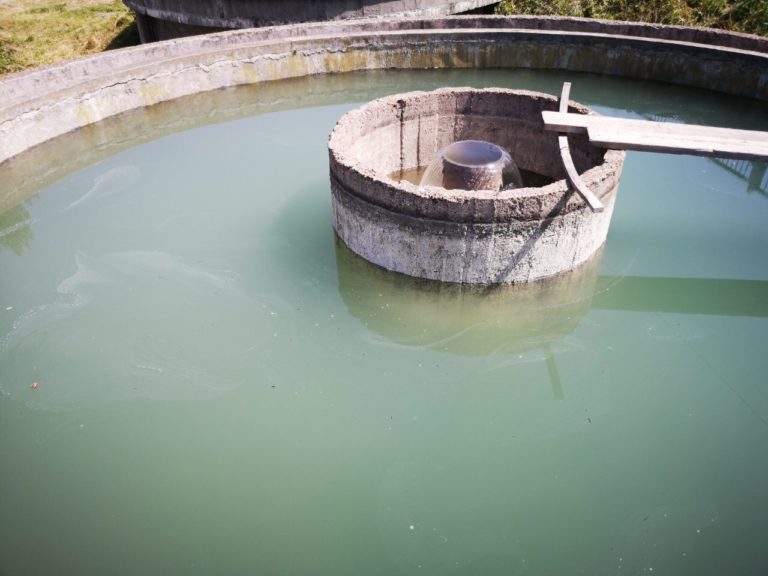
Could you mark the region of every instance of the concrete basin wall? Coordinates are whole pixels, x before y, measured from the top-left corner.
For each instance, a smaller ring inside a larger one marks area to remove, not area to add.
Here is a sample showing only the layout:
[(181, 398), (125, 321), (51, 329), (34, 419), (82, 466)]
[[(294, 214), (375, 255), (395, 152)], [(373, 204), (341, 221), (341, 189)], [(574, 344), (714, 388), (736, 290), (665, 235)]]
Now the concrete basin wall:
[[(334, 129), (329, 142), (334, 229), (347, 246), (358, 255), (386, 269), (421, 278), (447, 282), (476, 284), (525, 283), (570, 271), (586, 262), (602, 245), (607, 234), (625, 153), (592, 147), (585, 138), (571, 138), (571, 147), (579, 173), (607, 208), (601, 213), (593, 213), (565, 181), (556, 134), (544, 130), (541, 111), (558, 109), (557, 97), (526, 91), (464, 88), (402, 94), (379, 99), (345, 115)], [(556, 181), (548, 186), (499, 191), (446, 190), (440, 187), (418, 186), (391, 176), (405, 170), (428, 165), (446, 144), (467, 139), (484, 139), (509, 150), (520, 168), (549, 176)], [(572, 103), (570, 112), (588, 114), (585, 107)]]
[[(342, 154), (350, 165), (369, 167), (381, 176), (426, 166), (445, 145), (461, 140), (485, 140), (495, 143), (511, 153), (518, 167), (557, 180), (565, 177), (559, 153), (557, 133), (545, 132), (541, 116), (543, 110), (557, 111), (558, 106), (556, 97), (533, 92), (496, 89), (475, 90), (467, 89), (446, 89), (433, 92), (416, 92), (384, 99), (364, 107), (345, 118), (331, 138), (331, 145)], [(606, 150), (589, 145), (585, 135), (570, 135), (574, 160), (580, 173), (588, 171), (602, 161)], [(569, 111), (586, 114), (589, 110), (574, 103)], [(429, 210), (429, 201), (424, 209)]]
[(435, 17), (461, 13), (498, 3), (498, 0), (221, 0), (214, 2), (207, 0), (124, 0), (125, 4), (135, 12), (142, 42), (150, 42), (224, 30), (276, 25), (292, 23), (373, 17)]
[(0, 80), (0, 162), (6, 161), (43, 142), (117, 114), (209, 90), (315, 74), (391, 68), (427, 69), (438, 68), (518, 68), (575, 70), (675, 83), (768, 100), (768, 48), (765, 39), (752, 36), (685, 29), (570, 19), (458, 16), (419, 20), (367, 19), (242, 30), (187, 38), (119, 50), (9, 76)]

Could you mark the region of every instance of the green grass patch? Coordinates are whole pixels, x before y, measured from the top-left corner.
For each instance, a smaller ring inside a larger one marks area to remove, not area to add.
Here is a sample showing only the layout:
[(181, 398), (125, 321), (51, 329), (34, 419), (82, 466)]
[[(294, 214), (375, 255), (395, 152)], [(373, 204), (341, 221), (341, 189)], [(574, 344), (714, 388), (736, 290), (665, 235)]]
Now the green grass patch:
[(555, 15), (586, 17), (677, 25), (709, 27), (764, 35), (768, 35), (768, 0), (646, 0), (641, 2), (636, 0), (502, 0), (497, 9), (497, 13), (504, 14)]
[(69, 0), (65, 2), (46, 0), (11, 0), (0, 5), (0, 75), (59, 61), (66, 60), (110, 49), (139, 43), (138, 33), (133, 15), (121, 0)]
[(0, 41), (0, 74), (3, 74), (15, 71), (15, 70), (19, 69), (19, 65), (14, 57), (12, 52)]
[(66, 3), (62, 3), (49, 6), (43, 6), (29, 9), (29, 14), (47, 14), (52, 12), (56, 13), (60, 13), (65, 11), (66, 7)]

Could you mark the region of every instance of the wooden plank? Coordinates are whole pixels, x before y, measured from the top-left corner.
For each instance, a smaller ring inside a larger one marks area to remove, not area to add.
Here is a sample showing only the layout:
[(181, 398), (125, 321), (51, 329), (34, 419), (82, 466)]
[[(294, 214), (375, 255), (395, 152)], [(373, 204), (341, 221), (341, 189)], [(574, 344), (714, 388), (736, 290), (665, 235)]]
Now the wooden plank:
[(546, 129), (566, 133), (586, 133), (593, 144), (608, 148), (698, 155), (755, 160), (768, 159), (768, 133), (756, 131), (649, 121), (557, 112), (544, 111), (542, 114)]
[[(574, 164), (570, 151), (567, 135), (561, 134), (558, 138), (559, 147), (564, 167), (569, 181), (573, 187), (583, 198), (594, 212), (604, 212), (604, 206), (597, 196), (588, 188), (579, 175)], [(560, 99), (559, 107), (560, 113), (567, 114), (571, 84), (565, 81)]]
[(740, 147), (735, 146), (733, 142), (679, 138), (641, 133), (626, 134), (622, 135), (620, 143), (616, 141), (616, 133), (609, 129), (590, 129), (589, 134), (590, 142), (596, 145), (608, 148), (614, 148), (619, 145), (624, 149), (669, 153), (719, 157), (749, 157), (754, 148), (748, 145)]
[(542, 113), (547, 129), (568, 132), (584, 132), (587, 127), (598, 125), (603, 125), (608, 122), (613, 123), (623, 128), (632, 130), (636, 129), (641, 130), (651, 128), (670, 133), (677, 133), (682, 132), (688, 135), (702, 134), (707, 135), (713, 130), (724, 130), (743, 133), (747, 135), (758, 136), (765, 133), (755, 131), (730, 129), (707, 126), (683, 124), (668, 122), (660, 122), (638, 119), (619, 118), (592, 114), (580, 114), (546, 111)]

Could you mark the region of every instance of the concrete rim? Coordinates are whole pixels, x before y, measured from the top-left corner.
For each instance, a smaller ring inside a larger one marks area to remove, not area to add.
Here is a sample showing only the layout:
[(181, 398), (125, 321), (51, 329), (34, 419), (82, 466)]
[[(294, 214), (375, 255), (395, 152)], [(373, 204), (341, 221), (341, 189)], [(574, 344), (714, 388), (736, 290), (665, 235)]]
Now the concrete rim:
[(131, 110), (192, 94), (239, 85), (317, 74), (388, 68), (428, 68), (493, 67), (558, 69), (592, 72), (687, 85), (768, 101), (768, 38), (709, 30), (565, 18), (471, 16), (430, 19), (364, 19), (233, 31), (128, 48), (13, 75), (0, 80), (0, 164), (41, 143), (100, 120)]
[[(397, 182), (372, 166), (359, 163), (342, 141), (340, 135), (364, 124), (365, 117), (373, 111), (395, 107), (404, 101), (417, 101), (457, 93), (462, 94), (471, 93), (537, 97), (545, 100), (553, 110), (557, 110), (559, 99), (554, 96), (531, 91), (494, 88), (479, 89), (467, 88), (445, 88), (429, 92), (417, 91), (380, 98), (348, 112), (339, 121), (330, 136), (328, 145), (332, 164), (332, 177), (344, 177), (343, 187), (348, 191), (354, 191), (366, 202), (393, 212), (402, 213), (412, 217), (446, 221), (482, 223), (506, 222), (512, 219), (520, 221), (540, 219), (542, 213), (549, 213), (567, 196), (567, 203), (557, 209), (560, 214), (587, 209), (584, 201), (576, 194), (569, 194), (571, 187), (564, 178), (542, 187), (529, 187), (503, 191), (446, 189), (432, 186), (419, 186), (407, 181)], [(625, 155), (623, 151), (602, 149), (603, 155), (602, 163), (594, 166), (582, 174), (582, 178), (589, 188), (602, 198), (613, 192), (621, 172)], [(570, 101), (569, 111), (584, 114), (595, 114), (583, 105)], [(361, 191), (369, 189), (371, 181), (376, 184), (375, 194), (365, 194)], [(540, 118), (533, 121), (544, 129)]]

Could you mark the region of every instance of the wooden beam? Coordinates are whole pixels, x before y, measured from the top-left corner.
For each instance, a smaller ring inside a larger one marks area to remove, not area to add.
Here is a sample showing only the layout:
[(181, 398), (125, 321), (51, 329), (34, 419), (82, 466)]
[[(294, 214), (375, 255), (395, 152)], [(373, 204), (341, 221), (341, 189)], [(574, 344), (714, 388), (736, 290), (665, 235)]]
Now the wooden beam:
[(764, 132), (694, 125), (690, 125), (569, 113), (544, 111), (542, 115), (546, 129), (563, 133), (587, 133), (591, 143), (603, 147), (612, 149), (635, 150), (753, 160), (768, 160), (768, 133)]
[[(569, 181), (575, 190), (580, 194), (590, 207), (596, 213), (604, 211), (604, 206), (597, 196), (588, 188), (581, 178), (577, 171), (570, 152), (567, 134), (561, 134), (558, 138), (559, 147), (563, 164)], [(567, 114), (571, 84), (565, 81), (560, 99), (559, 108), (561, 114), (570, 115)]]

